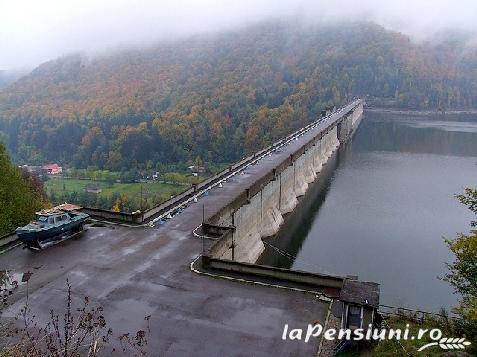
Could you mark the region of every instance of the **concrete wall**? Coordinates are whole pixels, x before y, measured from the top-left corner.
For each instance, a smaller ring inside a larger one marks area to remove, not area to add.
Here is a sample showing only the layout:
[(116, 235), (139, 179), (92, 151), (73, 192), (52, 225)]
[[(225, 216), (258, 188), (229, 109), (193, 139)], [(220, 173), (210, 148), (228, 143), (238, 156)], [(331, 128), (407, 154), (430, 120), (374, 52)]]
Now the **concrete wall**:
[(235, 251), (235, 259), (243, 261), (254, 261), (263, 252), (264, 248), (263, 244), (260, 239), (260, 234), (262, 226), (263, 207), (262, 192), (261, 192), (250, 198), (250, 202), (241, 207), (234, 213), (234, 224), (236, 228), (234, 233)]
[(356, 129), (360, 122), (363, 116), (364, 108), (363, 103), (360, 103), (355, 109), (352, 113), (352, 118), (353, 128)]
[(10, 234), (4, 235), (0, 237), (0, 248), (4, 246), (10, 245), (11, 243), (15, 243), (18, 239), (18, 238), (15, 232), (11, 232)]
[(295, 193), (297, 197), (303, 196), (305, 193), (308, 187), (308, 183), (305, 178), (307, 169), (305, 161), (307, 153), (304, 153), (304, 154), (297, 158), (295, 162), (294, 161), (295, 171)]
[(283, 221), (283, 215), (292, 212), (298, 202), (297, 198), (305, 194), (310, 183), (319, 178), (318, 174), (341, 142), (350, 136), (359, 123), (363, 110), (362, 103), (345, 113), (340, 119), (333, 122), (316, 136), (293, 153), (278, 166), (261, 178), (257, 178), (257, 182), (227, 206), (208, 219), (209, 224), (236, 227), (224, 236), (224, 241), (217, 243), (209, 253), (212, 258), (231, 259), (240, 262), (254, 263), (260, 256), (265, 248), (261, 238), (270, 237), (277, 233)]
[(337, 136), (339, 141), (344, 142), (352, 135), (359, 124), (363, 114), (363, 104), (358, 105), (353, 111), (345, 115), (343, 120), (338, 124), (337, 129)]
[(279, 181), (281, 189), (280, 204), (279, 209), (282, 214), (286, 214), (292, 212), (298, 202), (295, 187), (295, 175), (296, 165), (292, 165), (285, 168), (285, 170), (280, 173), (279, 177)]
[(142, 214), (136, 214), (121, 212), (117, 212), (95, 208), (85, 207), (80, 209), (80, 211), (89, 215), (93, 218), (101, 220), (124, 222), (134, 224), (140, 224), (143, 220)]
[(272, 267), (247, 263), (242, 263), (225, 259), (217, 259), (206, 256), (202, 258), (202, 263), (204, 267), (220, 270), (226, 272), (243, 274), (284, 281), (295, 283), (302, 285), (308, 285), (314, 287), (328, 287), (337, 289), (341, 289), (346, 278), (338, 276), (313, 273), (303, 271)]

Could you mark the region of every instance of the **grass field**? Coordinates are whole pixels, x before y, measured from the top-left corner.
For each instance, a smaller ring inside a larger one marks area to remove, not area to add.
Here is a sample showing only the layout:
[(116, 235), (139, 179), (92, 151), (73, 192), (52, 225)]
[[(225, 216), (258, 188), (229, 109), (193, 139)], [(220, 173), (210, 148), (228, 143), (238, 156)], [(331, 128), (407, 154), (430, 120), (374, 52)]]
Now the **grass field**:
[(45, 184), (45, 188), (49, 196), (51, 191), (55, 191), (55, 194), (60, 194), (63, 192), (71, 193), (75, 191), (79, 193), (84, 191), (84, 187), (89, 183), (93, 183), (99, 186), (103, 190), (99, 195), (107, 197), (111, 196), (114, 191), (122, 195), (126, 193), (132, 198), (140, 196), (141, 186), (142, 184), (143, 196), (146, 197), (150, 197), (155, 195), (170, 196), (184, 191), (188, 187), (184, 186), (155, 182), (137, 183), (118, 183), (108, 184), (107, 182), (75, 179), (66, 179), (59, 177), (51, 177)]

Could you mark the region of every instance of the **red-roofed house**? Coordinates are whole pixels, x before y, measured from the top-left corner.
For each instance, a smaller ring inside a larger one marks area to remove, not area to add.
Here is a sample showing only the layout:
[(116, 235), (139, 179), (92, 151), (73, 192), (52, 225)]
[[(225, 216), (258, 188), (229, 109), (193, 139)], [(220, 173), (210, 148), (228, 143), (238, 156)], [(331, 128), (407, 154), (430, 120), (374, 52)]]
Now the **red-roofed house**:
[(54, 175), (62, 173), (62, 167), (57, 164), (49, 164), (43, 166), (42, 169), (44, 171), (48, 174), (50, 174)]

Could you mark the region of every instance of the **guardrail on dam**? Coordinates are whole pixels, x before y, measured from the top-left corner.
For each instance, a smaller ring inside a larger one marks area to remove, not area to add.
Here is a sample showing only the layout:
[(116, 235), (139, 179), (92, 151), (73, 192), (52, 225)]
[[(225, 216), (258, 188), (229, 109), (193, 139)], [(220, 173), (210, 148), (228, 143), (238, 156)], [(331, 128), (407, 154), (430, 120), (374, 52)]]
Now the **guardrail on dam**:
[[(202, 229), (205, 234), (219, 236), (218, 240), (203, 255), (202, 259), (204, 266), (212, 267), (219, 260), (251, 263), (255, 263), (265, 249), (262, 239), (276, 234), (283, 221), (283, 215), (292, 212), (298, 202), (297, 198), (305, 194), (309, 184), (314, 181), (328, 159), (341, 143), (345, 142), (358, 126), (363, 114), (363, 100), (357, 100), (325, 118), (317, 121), (311, 127), (314, 131), (311, 139), (293, 152), (277, 166), (256, 179), (255, 183), (248, 188), (227, 205), (214, 214), (202, 225)], [(222, 269), (224, 264), (220, 262)]]

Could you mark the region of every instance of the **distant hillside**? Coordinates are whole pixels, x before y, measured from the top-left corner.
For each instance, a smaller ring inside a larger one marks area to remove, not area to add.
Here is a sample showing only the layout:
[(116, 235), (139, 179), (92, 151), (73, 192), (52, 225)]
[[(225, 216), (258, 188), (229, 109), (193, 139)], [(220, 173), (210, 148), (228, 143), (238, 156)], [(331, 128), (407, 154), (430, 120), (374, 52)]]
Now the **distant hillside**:
[(477, 53), (458, 41), (450, 40), (436, 44), (414, 44), (405, 36), (368, 23), (315, 27), (298, 26), (289, 22), (263, 24), (214, 36), (192, 38), (179, 42), (159, 45), (153, 48), (120, 52), (90, 59), (80, 56), (70, 56), (46, 63), (0, 93), (0, 137), (7, 141), (9, 150), (19, 162), (35, 162), (56, 161), (81, 167), (93, 166), (114, 170), (124, 170), (132, 168), (161, 168), (165, 165), (184, 167), (198, 157), (207, 162), (231, 162), (314, 119), (324, 107), (341, 104), (354, 96), (384, 97), (399, 106), (410, 108), (456, 108), (477, 106)]

